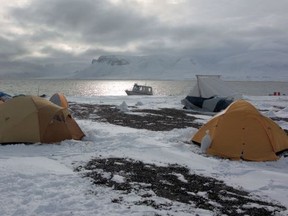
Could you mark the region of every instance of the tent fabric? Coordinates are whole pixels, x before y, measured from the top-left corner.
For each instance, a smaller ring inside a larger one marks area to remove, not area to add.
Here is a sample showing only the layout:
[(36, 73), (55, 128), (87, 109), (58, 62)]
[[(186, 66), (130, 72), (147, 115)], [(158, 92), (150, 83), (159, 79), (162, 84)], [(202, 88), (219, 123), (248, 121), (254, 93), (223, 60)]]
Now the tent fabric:
[(4, 92), (0, 92), (0, 101), (3, 102), (4, 102), (12, 98), (12, 96)]
[(218, 112), (226, 108), (237, 98), (241, 98), (241, 95), (234, 91), (232, 87), (226, 82), (220, 79), (220, 75), (196, 75), (197, 79), (197, 83), (194, 87), (190, 92), (181, 102), (184, 106), (184, 108), (207, 112)]
[(51, 96), (50, 101), (55, 104), (62, 107), (67, 108), (69, 107), (68, 102), (65, 96), (63, 95), (65, 94), (59, 93), (55, 93), (55, 94)]
[(214, 117), (199, 129), (197, 133), (193, 136), (192, 141), (199, 144), (208, 130), (212, 141), (211, 145), (207, 150), (207, 154), (218, 156), (231, 159), (240, 160), (240, 159), (252, 161), (264, 161), (277, 160), (278, 158), (277, 153), (288, 149), (288, 137), (284, 131), (273, 121), (269, 118), (264, 116), (250, 103), (244, 100), (239, 100), (232, 103), (228, 108), (214, 116)]
[(207, 98), (197, 97), (187, 96), (186, 98), (181, 101), (181, 102), (184, 106), (187, 109), (191, 109), (209, 112), (218, 112), (225, 109), (226, 108), (233, 102), (233, 99), (226, 98), (215, 96), (216, 97)]
[(77, 140), (81, 140), (84, 136), (84, 134), (80, 127), (79, 126), (71, 115), (68, 115), (67, 119), (66, 117), (66, 123), (69, 130), (71, 134), (72, 138), (73, 139)]
[(38, 142), (49, 143), (59, 142), (66, 139), (80, 139), (85, 135), (75, 121), (71, 123), (71, 116), (68, 109), (58, 106), (43, 98), (36, 96), (17, 96), (0, 105), (0, 143), (34, 143)]
[(228, 83), (222, 80), (220, 75), (196, 75), (197, 81), (197, 83), (187, 96), (190, 96), (208, 98), (216, 96), (216, 95), (222, 97), (232, 97), (238, 94)]
[(215, 97), (208, 100), (204, 100), (202, 107), (203, 109), (210, 110), (214, 112), (220, 112), (220, 111), (225, 109), (226, 108), (233, 102), (233, 99), (217, 97)]

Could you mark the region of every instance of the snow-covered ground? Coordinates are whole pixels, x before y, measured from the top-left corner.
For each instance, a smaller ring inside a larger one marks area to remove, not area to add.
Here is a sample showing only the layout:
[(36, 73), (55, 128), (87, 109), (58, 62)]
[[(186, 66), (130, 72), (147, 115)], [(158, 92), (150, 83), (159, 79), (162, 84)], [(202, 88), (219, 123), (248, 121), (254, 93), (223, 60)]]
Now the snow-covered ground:
[[(156, 215), (174, 215), (176, 211), (170, 212), (166, 210), (159, 211), (150, 207), (138, 205), (128, 207), (111, 201), (120, 197), (119, 192), (103, 187), (96, 187), (86, 178), (82, 178), (79, 173), (72, 171), (76, 166), (84, 163), (97, 156), (108, 157), (126, 157), (160, 165), (175, 163), (186, 166), (194, 173), (213, 177), (223, 181), (227, 184), (236, 187), (241, 187), (250, 192), (261, 197), (266, 200), (275, 200), (288, 208), (288, 157), (282, 157), (278, 161), (268, 162), (257, 162), (233, 161), (202, 155), (199, 147), (188, 143), (197, 129), (193, 128), (177, 129), (170, 131), (152, 131), (135, 129), (87, 120), (76, 120), (87, 136), (81, 141), (68, 140), (57, 144), (43, 144), (25, 145), (21, 144), (9, 145), (0, 145), (0, 215), (60, 215), (75, 215), (79, 216), (94, 215)], [(99, 96), (95, 97), (68, 97), (68, 101), (96, 104), (110, 104), (121, 105), (124, 101), (128, 106), (139, 105), (143, 108), (157, 109), (166, 107), (181, 109), (181, 97), (175, 96), (168, 97), (164, 96), (158, 97)], [(288, 96), (246, 96), (244, 97), (267, 115), (288, 118)], [(195, 209), (189, 213), (179, 211), (176, 215), (211, 215), (213, 213), (199, 209)], [(138, 198), (134, 193), (124, 195), (126, 200), (137, 200)], [(279, 120), (279, 124), (283, 129), (288, 129), (288, 122)], [(210, 117), (197, 115), (204, 123)], [(186, 206), (177, 205), (180, 210)]]

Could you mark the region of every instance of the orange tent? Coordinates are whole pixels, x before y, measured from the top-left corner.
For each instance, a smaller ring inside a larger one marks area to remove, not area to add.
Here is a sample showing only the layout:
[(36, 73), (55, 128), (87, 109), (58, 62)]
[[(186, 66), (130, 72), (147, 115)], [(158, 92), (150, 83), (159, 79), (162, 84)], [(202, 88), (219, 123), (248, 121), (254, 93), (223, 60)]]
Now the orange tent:
[(59, 142), (66, 139), (75, 139), (80, 140), (84, 135), (84, 134), (76, 122), (71, 116), (67, 108), (60, 107), (43, 98), (35, 96), (18, 96), (0, 105), (0, 143), (32, 143), (41, 142), (48, 143)]
[(50, 101), (57, 105), (62, 107), (67, 108), (69, 107), (68, 102), (65, 96), (61, 93), (55, 93), (55, 94), (51, 96)]
[(199, 129), (197, 133), (193, 136), (192, 141), (199, 144), (204, 137), (207, 130), (208, 130), (212, 142), (206, 153), (209, 154), (226, 158), (239, 160), (240, 159), (255, 161), (262, 161), (277, 160), (278, 158), (277, 153), (288, 149), (288, 137), (284, 131), (273, 121), (269, 118), (264, 116), (251, 104), (244, 100), (239, 100), (234, 102), (222, 112), (215, 116), (208, 122)]

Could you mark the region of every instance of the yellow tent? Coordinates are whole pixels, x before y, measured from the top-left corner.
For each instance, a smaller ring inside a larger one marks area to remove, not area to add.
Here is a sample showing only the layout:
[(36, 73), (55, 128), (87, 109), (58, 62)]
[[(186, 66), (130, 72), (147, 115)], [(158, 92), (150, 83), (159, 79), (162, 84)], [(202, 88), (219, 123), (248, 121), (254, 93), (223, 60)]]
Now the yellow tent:
[(49, 143), (58, 142), (67, 139), (75, 139), (79, 140), (85, 135), (70, 114), (68, 109), (58, 106), (43, 98), (35, 96), (18, 96), (0, 105), (0, 143), (34, 143), (38, 142)]
[(222, 112), (217, 115), (199, 129), (197, 133), (192, 137), (192, 142), (200, 144), (202, 139), (205, 135), (208, 129), (212, 142), (206, 153), (209, 154), (226, 158), (239, 160), (240, 159), (255, 161), (262, 161), (277, 160), (278, 158), (277, 153), (282, 151), (288, 149), (288, 137), (284, 131), (274, 122), (269, 118), (264, 116), (251, 104), (244, 100), (239, 100), (234, 102)]

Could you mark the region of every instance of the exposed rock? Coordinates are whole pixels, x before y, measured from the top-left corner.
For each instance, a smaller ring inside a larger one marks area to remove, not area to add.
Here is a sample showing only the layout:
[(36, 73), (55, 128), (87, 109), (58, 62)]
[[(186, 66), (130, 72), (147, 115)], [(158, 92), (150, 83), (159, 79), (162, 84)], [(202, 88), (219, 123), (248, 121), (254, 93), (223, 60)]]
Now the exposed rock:
[(128, 65), (129, 63), (126, 59), (122, 58), (119, 58), (115, 56), (111, 55), (112, 56), (100, 56), (97, 60), (93, 59), (92, 62), (92, 64), (101, 63), (106, 63), (106, 64), (114, 66), (115, 65), (121, 66), (122, 65)]

